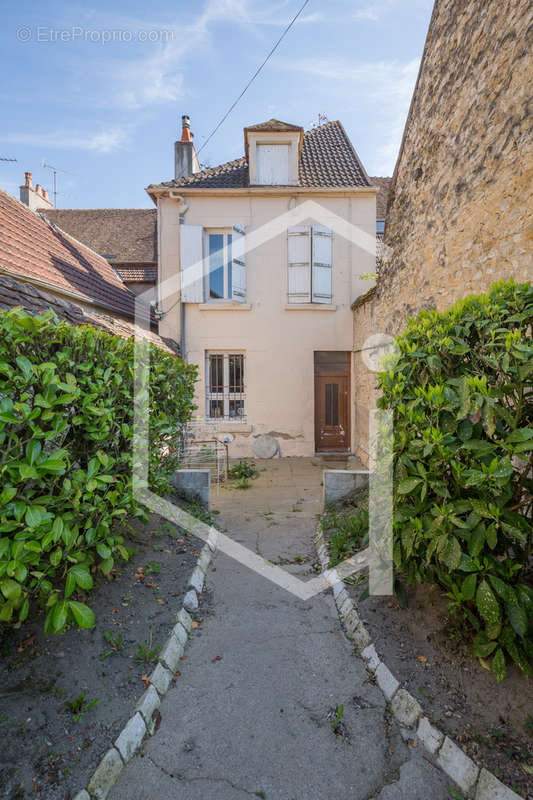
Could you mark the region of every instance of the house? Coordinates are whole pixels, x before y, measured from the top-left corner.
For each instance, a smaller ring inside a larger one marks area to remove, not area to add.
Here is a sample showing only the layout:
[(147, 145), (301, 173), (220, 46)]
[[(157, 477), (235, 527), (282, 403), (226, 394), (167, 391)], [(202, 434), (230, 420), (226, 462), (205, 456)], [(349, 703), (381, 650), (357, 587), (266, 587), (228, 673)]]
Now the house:
[(43, 211), (47, 219), (90, 247), (109, 262), (134, 294), (140, 294), (152, 291), (154, 301), (157, 272), (157, 214), (155, 209), (123, 209), (106, 208), (102, 209), (49, 209)]
[(34, 211), (39, 211), (53, 224), (76, 239), (107, 260), (135, 295), (152, 291), (154, 300), (157, 270), (157, 217), (155, 209), (54, 209), (46, 191), (38, 184), (33, 188), (31, 172), (25, 172), (25, 184), (20, 186), (20, 201)]
[(472, 293), (482, 293), (498, 280), (513, 278), (518, 282), (532, 281), (533, 182), (533, 150), (529, 92), (533, 79), (533, 62), (529, 55), (528, 38), (531, 22), (531, 4), (524, 0), (508, 4), (480, 4), (474, 0), (436, 0), (389, 194), (384, 239), (388, 249), (388, 261), (379, 263), (376, 287), (361, 297), (354, 307), (355, 417), (355, 452), (365, 464), (368, 460), (368, 416), (376, 401), (375, 374), (367, 368), (369, 336), (384, 335), (391, 337), (402, 331), (406, 318), (425, 308), (446, 309), (458, 299)]
[(306, 132), (298, 125), (272, 120), (244, 128), (244, 156), (200, 171), (187, 117), (183, 118), (182, 138), (175, 146), (175, 179), (147, 187), (147, 191), (157, 205), (159, 250), (158, 257), (158, 312), (161, 334), (179, 340), (185, 359), (198, 365), (200, 378), (197, 385), (198, 429), (206, 435), (215, 431), (229, 440), (231, 456), (248, 456), (259, 453), (306, 456), (319, 452), (352, 452), (353, 436), (352, 301), (369, 288), (362, 276), (375, 271), (376, 191), (340, 122), (334, 120)]
[[(33, 315), (51, 309), (60, 317), (74, 324), (90, 324), (126, 338), (134, 335), (135, 296), (107, 260), (45, 218), (42, 213), (31, 209), (31, 203), (41, 203), (43, 195), (31, 186), (31, 176), (28, 172), (26, 179), (29, 203), (20, 202), (0, 189), (0, 310), (20, 306)], [(163, 341), (153, 330), (146, 334), (155, 344), (170, 352), (178, 353), (177, 343), (170, 340)], [(145, 325), (150, 319), (149, 305), (145, 305)], [(32, 197), (30, 192), (39, 196)]]

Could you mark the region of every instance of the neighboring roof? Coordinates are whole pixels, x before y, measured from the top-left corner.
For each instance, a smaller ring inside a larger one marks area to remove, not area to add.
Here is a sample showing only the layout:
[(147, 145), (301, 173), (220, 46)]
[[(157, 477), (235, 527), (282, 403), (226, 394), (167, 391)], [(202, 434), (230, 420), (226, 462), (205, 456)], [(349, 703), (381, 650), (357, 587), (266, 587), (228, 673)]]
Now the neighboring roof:
[[(346, 187), (366, 187), (372, 185), (340, 121), (332, 121), (304, 132), (299, 168), (299, 186), (311, 188)], [(243, 157), (218, 166), (206, 169), (192, 175), (175, 180), (149, 186), (147, 190), (162, 188), (220, 188), (227, 189), (249, 187), (248, 165), (246, 159)], [(258, 129), (258, 125), (251, 128)]]
[[(96, 310), (85, 311), (72, 303), (41, 291), (29, 283), (19, 282), (8, 276), (0, 273), (0, 310), (8, 310), (15, 307), (21, 307), (31, 315), (36, 316), (50, 309), (61, 319), (75, 325), (89, 324), (104, 329), (108, 332), (126, 339), (134, 336), (134, 323), (113, 316), (100, 313)], [(173, 354), (179, 354), (179, 346), (171, 340), (164, 339), (151, 331), (144, 331), (144, 336), (161, 349)]]
[(0, 272), (7, 272), (16, 278), (46, 282), (59, 291), (72, 292), (103, 308), (132, 317), (134, 313), (134, 296), (106, 260), (2, 190), (0, 190)]
[(157, 266), (150, 264), (119, 264), (116, 268), (120, 276), (126, 283), (131, 282), (157, 282)]
[(77, 239), (85, 243), (93, 250), (101, 255), (113, 255), (117, 257), (112, 260), (113, 265), (121, 263), (157, 263), (157, 237), (156, 233), (157, 213), (155, 209), (43, 209), (42, 211), (48, 219)]
[(378, 192), (376, 196), (376, 219), (386, 219), (387, 205), (389, 193), (392, 182), (392, 177), (386, 177), (370, 176), (369, 180), (374, 186), (378, 187)]

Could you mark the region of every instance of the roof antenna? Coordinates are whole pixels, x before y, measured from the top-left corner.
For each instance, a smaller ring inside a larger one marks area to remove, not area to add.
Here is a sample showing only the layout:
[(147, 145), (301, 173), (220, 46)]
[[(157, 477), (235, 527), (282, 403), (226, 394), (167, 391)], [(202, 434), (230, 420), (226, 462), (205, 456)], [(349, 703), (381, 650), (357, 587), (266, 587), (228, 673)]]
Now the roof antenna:
[(48, 164), (43, 160), (41, 163), (41, 167), (51, 169), (53, 172), (53, 188), (54, 204), (54, 208), (57, 208), (57, 172), (61, 172), (61, 173), (74, 175), (76, 174), (69, 171), (63, 170)]
[(16, 158), (6, 157), (1, 157), (0, 155), (0, 162), (17, 162), (17, 160)]
[(319, 111), (318, 116), (318, 121), (316, 122), (312, 122), (311, 124), (311, 128), (316, 128), (328, 122), (329, 122), (329, 120), (326, 114)]

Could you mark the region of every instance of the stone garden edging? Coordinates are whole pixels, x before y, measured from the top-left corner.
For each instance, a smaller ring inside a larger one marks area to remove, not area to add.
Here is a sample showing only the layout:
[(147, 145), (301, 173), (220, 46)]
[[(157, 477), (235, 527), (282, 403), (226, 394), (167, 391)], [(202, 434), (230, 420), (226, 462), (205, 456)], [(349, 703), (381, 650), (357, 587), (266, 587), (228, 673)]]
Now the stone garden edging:
[(133, 715), (125, 725), (113, 744), (104, 755), (89, 781), (87, 787), (76, 794), (72, 800), (105, 800), (123, 769), (139, 749), (145, 737), (154, 734), (157, 727), (157, 721), (154, 716), (171, 684), (179, 661), (183, 655), (192, 627), (192, 618), (186, 609), (193, 610), (198, 608), (198, 596), (203, 590), (206, 573), (215, 552), (218, 533), (212, 526), (189, 579), (183, 605), (175, 618), (176, 622), (170, 635), (161, 650), (157, 664), (149, 678), (150, 684), (138, 701)]
[[(430, 723), (419, 703), (399, 682), (378, 655), (369, 633), (359, 616), (355, 604), (348, 595), (344, 581), (339, 577), (332, 585), (334, 598), (339, 617), (345, 629), (347, 637), (353, 641), (358, 655), (363, 659), (367, 670), (374, 678), (389, 704), (391, 712), (400, 725), (411, 730), (429, 754), (435, 758), (437, 764), (455, 783), (467, 797), (473, 800), (523, 800), (520, 796), (506, 786), (487, 770), (479, 767), (453, 741)], [(318, 556), (323, 573), (329, 569), (329, 555), (323, 532), (319, 524), (315, 541)]]

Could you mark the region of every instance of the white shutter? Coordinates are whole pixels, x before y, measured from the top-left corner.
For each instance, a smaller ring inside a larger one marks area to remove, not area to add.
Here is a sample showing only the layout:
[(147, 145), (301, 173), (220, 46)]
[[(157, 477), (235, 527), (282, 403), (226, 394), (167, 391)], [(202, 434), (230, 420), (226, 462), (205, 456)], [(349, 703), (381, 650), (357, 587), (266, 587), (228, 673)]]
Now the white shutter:
[(186, 225), (179, 225), (180, 245), (181, 291), (182, 302), (193, 303), (200, 303), (204, 300), (203, 277), (203, 230), (202, 226)]
[(289, 185), (289, 145), (267, 145), (257, 144), (256, 149), (256, 183), (262, 185)]
[(300, 225), (288, 229), (288, 303), (305, 303), (311, 301), (311, 271), (310, 267), (311, 245), (310, 226)]
[(232, 228), (232, 243), (231, 247), (232, 261), (232, 278), (231, 282), (232, 286), (232, 300), (239, 302), (245, 302), (246, 298), (246, 270), (245, 247), (245, 228), (237, 223), (233, 223)]
[(312, 237), (313, 242), (312, 249), (313, 264), (312, 269), (312, 302), (325, 303), (332, 303), (332, 246), (333, 232), (324, 226), (314, 225)]

